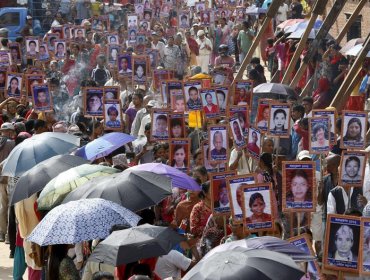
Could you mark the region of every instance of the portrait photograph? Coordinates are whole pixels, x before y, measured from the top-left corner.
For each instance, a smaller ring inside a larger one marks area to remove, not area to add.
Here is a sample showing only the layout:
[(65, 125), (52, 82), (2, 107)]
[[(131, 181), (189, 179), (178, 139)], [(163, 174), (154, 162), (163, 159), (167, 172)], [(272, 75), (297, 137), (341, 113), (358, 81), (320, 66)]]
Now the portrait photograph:
[(263, 184), (247, 185), (243, 187), (243, 218), (245, 227), (250, 231), (271, 231), (274, 227), (272, 211), (272, 188), (271, 183), (265, 183)]
[(85, 107), (84, 105), (85, 111), (85, 116), (103, 117), (103, 97), (104, 89), (102, 88), (92, 88), (89, 87), (85, 88)]
[(330, 150), (330, 121), (329, 117), (313, 117), (315, 118), (310, 118), (308, 119), (309, 129), (309, 148), (310, 154), (317, 154), (328, 153)]
[(69, 40), (74, 36), (70, 35), (72, 34), (73, 26), (69, 24), (65, 24), (67, 25), (63, 25), (62, 32), (63, 36), (61, 38), (68, 40)]
[(211, 22), (211, 12), (208, 10), (204, 10), (200, 12), (200, 24), (203, 26), (210, 26)]
[(122, 49), (120, 45), (116, 44), (108, 44), (107, 53), (108, 51), (108, 63), (113, 66), (117, 65), (117, 61)]
[(40, 74), (27, 74), (24, 76), (25, 78), (26, 92), (28, 96), (31, 96), (32, 92), (32, 86), (35, 85), (39, 84), (43, 84), (45, 79), (45, 76)]
[(16, 64), (20, 64), (22, 59), (21, 55), (21, 51), (19, 43), (15, 42), (11, 42), (7, 44), (10, 52), (11, 61)]
[(136, 42), (137, 46), (136, 46), (138, 49), (138, 45), (145, 45), (146, 40), (146, 36), (142, 33), (140, 33), (142, 34), (138, 33), (136, 38)]
[(128, 30), (128, 36), (127, 40), (128, 38), (127, 44), (132, 47), (136, 45), (137, 41), (137, 36), (138, 32), (136, 28), (132, 28)]
[(229, 98), (228, 94), (229, 92), (229, 88), (227, 87), (215, 87), (216, 94), (218, 102), (219, 108), (221, 114), (225, 114), (227, 105), (228, 103)]
[(262, 134), (260, 130), (253, 127), (250, 127), (248, 133), (248, 139), (247, 150), (248, 152), (253, 158), (258, 159), (259, 159), (261, 151)]
[(135, 13), (139, 15), (140, 18), (143, 18), (144, 12), (144, 5), (142, 4), (136, 4), (134, 5), (135, 11)]
[(152, 71), (154, 71), (157, 67), (159, 59), (159, 54), (158, 50), (152, 49), (147, 48), (146, 50), (145, 48), (145, 54), (147, 55), (149, 62), (149, 66)]
[(167, 90), (170, 96), (171, 108), (174, 112), (184, 112), (185, 110), (185, 101), (183, 89), (183, 85), (181, 81), (167, 81)]
[(64, 40), (55, 40), (54, 45), (54, 55), (57, 60), (60, 60), (65, 59), (66, 55), (66, 41)]
[(32, 94), (33, 106), (35, 110), (36, 111), (40, 112), (51, 111), (52, 109), (52, 101), (51, 96), (49, 90), (48, 84), (37, 84), (32, 86)]
[(235, 105), (244, 105), (248, 104), (249, 107), (251, 104), (252, 97), (253, 93), (253, 85), (252, 81), (236, 81), (234, 88), (233, 103)]
[(270, 114), (270, 110), (269, 106), (270, 106), (271, 99), (259, 99), (258, 102), (258, 107), (257, 112), (256, 119), (255, 123), (257, 128), (264, 132), (267, 132), (268, 130), (268, 126)]
[(228, 141), (229, 139), (227, 126), (225, 125), (213, 125), (208, 127), (208, 136), (210, 147), (210, 152), (209, 150), (210, 158), (209, 156), (211, 162), (212, 161), (227, 162), (228, 158), (228, 150), (229, 146)]
[(38, 37), (26, 37), (26, 56), (29, 58), (36, 58), (39, 51), (39, 42)]
[(182, 139), (170, 139), (169, 141), (170, 155), (170, 166), (171, 166), (186, 173), (189, 171), (190, 161), (190, 139), (184, 138)]
[(117, 34), (110, 34), (108, 35), (107, 36), (108, 44), (116, 45), (119, 44), (119, 38)]
[(138, 27), (138, 16), (134, 14), (130, 14), (127, 16), (128, 26), (127, 24), (127, 29), (136, 29), (137, 31)]
[(92, 21), (92, 25), (91, 25), (93, 30), (100, 32), (105, 32), (109, 31), (109, 17), (104, 15), (102, 16), (94, 17)]
[(174, 114), (170, 114), (170, 138), (184, 138), (186, 137), (186, 133), (185, 124), (184, 114), (180, 113), (181, 114), (172, 113)]
[(147, 60), (145, 56), (137, 56), (133, 57), (133, 72), (134, 70), (133, 77), (133, 82), (136, 84), (146, 84), (147, 80), (148, 71), (146, 70), (148, 69)]
[(290, 134), (290, 105), (286, 104), (280, 104), (274, 103), (276, 104), (270, 104), (270, 108), (268, 130), (268, 134), (271, 136), (276, 136), (286, 138), (288, 138)]
[(19, 73), (16, 73), (8, 72), (6, 78), (6, 95), (9, 97), (20, 98), (21, 94), (21, 90), (23, 79), (23, 74)]
[(364, 216), (361, 220), (361, 228), (360, 237), (361, 235), (360, 244), (360, 250), (362, 250), (362, 252), (360, 252), (360, 274), (365, 275), (370, 275), (370, 218), (364, 218)]
[(48, 48), (48, 45), (46, 43), (42, 43), (41, 45), (40, 43), (39, 52), (37, 58), (38, 60), (43, 61), (43, 62), (48, 61), (50, 60), (50, 56)]
[(239, 123), (242, 129), (243, 135), (246, 137), (248, 137), (249, 120), (249, 116), (248, 105), (242, 105), (238, 106), (230, 106), (227, 113), (229, 118), (236, 116), (238, 117)]
[(246, 175), (234, 176), (226, 178), (226, 181), (229, 198), (230, 203), (230, 207), (232, 215), (233, 223), (238, 223), (243, 224), (243, 190), (244, 186), (250, 185), (256, 183), (256, 179), (255, 174), (248, 174)]
[(331, 145), (335, 145), (337, 143), (336, 128), (336, 115), (337, 113), (335, 109), (330, 110), (328, 109), (324, 110), (312, 110), (312, 117), (328, 117), (330, 120), (330, 143)]
[(103, 100), (116, 100), (120, 99), (120, 87), (116, 86), (105, 86), (103, 87), (104, 91), (103, 96)]
[(238, 116), (234, 116), (229, 119), (229, 124), (234, 142), (235, 147), (239, 150), (241, 150), (247, 146), (247, 142), (243, 134), (241, 126), (239, 121)]
[(226, 162), (219, 163), (210, 160), (210, 156), (208, 140), (205, 140), (201, 142), (201, 146), (203, 162), (204, 167), (207, 169), (207, 172), (222, 172), (226, 170)]
[[(245, 17), (244, 10), (245, 12), (245, 8), (241, 8), (243, 7), (239, 8), (236, 8), (235, 13), (236, 11), (236, 20), (239, 22), (243, 22)], [(232, 0), (235, 2), (237, 1)]]
[(190, 28), (190, 17), (189, 13), (179, 13), (179, 28), (185, 29)]
[(196, 2), (195, 5), (196, 12), (199, 13), (205, 10), (206, 9), (205, 2)]
[(123, 127), (122, 116), (122, 110), (121, 101), (119, 100), (104, 100), (104, 107), (103, 105), (104, 113), (104, 125), (105, 129), (110, 130), (118, 130), (122, 131)]
[(143, 15), (144, 20), (148, 21), (149, 23), (152, 19), (152, 9), (144, 9), (144, 17)]
[(55, 52), (55, 41), (61, 39), (56, 34), (48, 33), (47, 35), (46, 33), (46, 38), (48, 50), (51, 52)]
[(343, 111), (342, 125), (341, 144), (341, 149), (361, 149), (365, 147), (365, 141), (367, 129), (367, 112)]
[(80, 41), (84, 41), (86, 36), (86, 30), (83, 28), (75, 28), (74, 31), (74, 37), (73, 35), (74, 40)]
[(326, 222), (325, 247), (323, 260), (325, 269), (338, 270), (357, 273), (359, 269), (358, 257), (360, 252), (359, 246), (360, 240), (360, 225), (361, 227), (360, 217), (343, 215), (329, 214)]
[(289, 161), (285, 161), (282, 163), (283, 179), (283, 183), (282, 206), (284, 211), (310, 211), (314, 212), (316, 208), (316, 175), (315, 171), (316, 169), (315, 162)]
[(214, 173), (210, 174), (210, 181), (211, 199), (212, 199), (211, 203), (212, 213), (215, 215), (227, 215), (229, 216), (231, 212), (230, 205), (229, 197), (227, 188), (226, 179), (236, 175), (236, 171), (226, 171), (228, 172)]
[(11, 60), (11, 56), (10, 51), (6, 50), (0, 50), (0, 66), (3, 67), (9, 67), (10, 65)]
[(204, 113), (207, 118), (213, 118), (218, 117), (220, 113), (216, 93), (214, 89), (201, 89), (201, 91), (200, 91), (203, 108)]
[[(139, 24), (139, 31), (140, 33), (147, 34), (149, 31), (150, 33), (151, 28), (150, 21), (142, 20), (141, 20)], [(145, 43), (145, 39), (144, 42), (142, 43)]]
[(191, 81), (187, 82), (184, 82), (184, 89), (186, 105), (186, 111), (202, 110), (202, 104), (200, 96), (200, 92), (199, 92), (202, 87), (201, 81)]
[(118, 56), (117, 65), (118, 63), (118, 72), (120, 76), (128, 77), (132, 77), (133, 72), (132, 71), (132, 57), (130, 54), (126, 53), (127, 54), (122, 54)]
[(0, 91), (4, 92), (4, 91), (6, 84), (7, 68), (1, 68), (0, 66)]
[(156, 140), (168, 140), (169, 138), (169, 112), (168, 110), (158, 109), (153, 109), (152, 114), (152, 119), (151, 117), (152, 122), (151, 131), (151, 140), (155, 141)]
[(168, 3), (164, 3), (164, 5), (163, 3), (161, 7), (160, 16), (161, 18), (165, 18), (169, 17), (171, 8), (169, 4)]
[(215, 69), (212, 74), (213, 80), (213, 84), (218, 85), (225, 85), (229, 82), (228, 77), (228, 72), (226, 70), (220, 69)]
[(340, 172), (340, 178), (339, 182), (341, 186), (362, 187), (363, 185), (366, 164), (367, 160), (367, 156), (366, 152), (356, 151), (349, 151), (343, 150), (341, 155)]

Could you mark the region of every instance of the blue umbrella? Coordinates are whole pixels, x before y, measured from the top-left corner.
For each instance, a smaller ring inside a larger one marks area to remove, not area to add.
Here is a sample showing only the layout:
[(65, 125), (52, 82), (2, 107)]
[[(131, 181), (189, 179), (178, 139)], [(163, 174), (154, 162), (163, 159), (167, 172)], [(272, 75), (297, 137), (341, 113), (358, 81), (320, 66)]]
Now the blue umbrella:
[(64, 133), (50, 132), (45, 132), (41, 134), (32, 136), (31, 138), (27, 139), (15, 147), (4, 162), (3, 166), (2, 175), (14, 177), (20, 176), (24, 173), (29, 170), (37, 164), (45, 160), (57, 155), (67, 154), (80, 145), (80, 139), (76, 136)]
[(130, 135), (119, 132), (113, 132), (104, 135), (98, 138), (84, 146), (76, 150), (75, 155), (79, 156), (90, 161), (103, 157), (108, 155), (115, 150), (124, 145), (135, 140), (136, 138)]
[(74, 244), (84, 241), (96, 239), (103, 239), (107, 237), (112, 226), (115, 225), (124, 225), (129, 227), (136, 226), (141, 218), (137, 215), (129, 210), (113, 202), (97, 198), (92, 199), (85, 199), (74, 201), (58, 206), (50, 211), (38, 225), (34, 229), (27, 239), (27, 240), (38, 244), (42, 246), (57, 244)]

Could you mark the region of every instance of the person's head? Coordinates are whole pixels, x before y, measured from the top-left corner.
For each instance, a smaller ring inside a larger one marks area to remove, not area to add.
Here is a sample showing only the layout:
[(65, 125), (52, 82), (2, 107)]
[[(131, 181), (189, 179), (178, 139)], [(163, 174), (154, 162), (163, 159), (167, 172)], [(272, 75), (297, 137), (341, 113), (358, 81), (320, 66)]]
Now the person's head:
[(125, 71), (128, 69), (128, 63), (129, 65), (128, 58), (126, 57), (122, 57), (120, 63), (121, 68), (124, 72)]
[[(193, 168), (193, 177), (197, 178), (198, 179), (203, 183), (207, 182), (208, 178), (208, 174), (207, 169), (203, 166), (199, 164), (202, 164), (203, 163), (201, 161), (197, 166)], [(202, 153), (200, 149), (199, 151), (199, 155), (202, 155)]]
[(273, 115), (273, 119), (275, 126), (275, 128), (280, 129), (284, 129), (284, 127), (286, 120), (287, 114), (285, 110), (281, 109), (276, 109), (278, 110), (275, 110)]
[(224, 107), (225, 106), (224, 102), (225, 103), (226, 96), (224, 91), (220, 90), (216, 90), (216, 93), (218, 101), (220, 105), (220, 107)]
[(181, 20), (181, 24), (185, 26), (188, 25), (188, 19), (187, 15), (183, 14), (182, 13), (180, 20)]
[(258, 140), (258, 136), (256, 132), (254, 130), (252, 133), (252, 141), (249, 141), (256, 144)]
[(362, 126), (361, 122), (359, 118), (353, 118), (349, 120), (347, 127), (347, 131), (345, 137), (350, 139), (357, 140), (361, 139), (362, 130)]
[(45, 91), (41, 90), (42, 91), (39, 91), (37, 96), (38, 102), (43, 103), (45, 103), (47, 100), (47, 95)]
[(154, 144), (153, 150), (153, 154), (155, 159), (160, 158), (164, 158), (165, 154), (165, 149), (163, 145), (161, 144), (156, 144), (155, 146)]
[(107, 111), (107, 113), (109, 117), (110, 121), (116, 121), (117, 118), (119, 113), (115, 106), (110, 106)]
[(184, 112), (185, 110), (185, 103), (182, 95), (177, 95), (175, 100), (175, 111), (178, 112)]
[(117, 40), (115, 36), (111, 36), (109, 40), (111, 44), (112, 42), (113, 44), (118, 42), (117, 41)]
[(41, 45), (39, 48), (39, 55), (41, 55), (41, 56), (46, 54), (46, 49), (44, 45)]
[(328, 136), (328, 131), (327, 127), (323, 124), (322, 123), (318, 123), (313, 126), (312, 130), (314, 138), (314, 141), (318, 141), (321, 142), (327, 140), (329, 135)]
[(58, 42), (60, 43), (57, 43), (57, 51), (59, 54), (63, 54), (64, 52), (64, 48), (65, 50), (64, 45), (62, 42)]
[(198, 89), (196, 87), (192, 86), (191, 86), (188, 91), (189, 95), (189, 99), (193, 100), (194, 101), (198, 100), (199, 98)]
[(228, 193), (227, 189), (226, 184), (227, 183), (223, 182), (219, 185), (218, 192), (218, 197), (219, 195), (218, 199), (223, 205), (224, 203), (224, 205), (229, 203)]
[(174, 150), (174, 154), (173, 158), (174, 162), (177, 166), (182, 166), (185, 162), (184, 163), (186, 155), (185, 149), (183, 145), (175, 145)]
[(5, 73), (4, 72), (0, 72), (0, 84), (6, 83), (5, 82)]
[(308, 194), (309, 186), (308, 176), (304, 170), (298, 169), (293, 174), (291, 178), (291, 191), (295, 202), (301, 202), (306, 201), (306, 195)]
[(48, 267), (47, 272), (48, 270), (48, 279), (54, 279), (59, 280), (59, 271), (60, 265), (62, 261), (67, 255), (69, 247), (68, 245), (64, 244), (58, 244), (50, 246), (49, 255)]
[(17, 108), (17, 103), (14, 101), (10, 101), (12, 102), (8, 102), (6, 107), (7, 113), (7, 114), (14, 115), (17, 111), (16, 106)]
[(208, 181), (204, 183), (201, 186), (201, 190), (199, 194), (198, 193), (198, 197), (202, 200), (210, 200), (210, 191), (209, 193), (210, 187), (210, 182)]
[(248, 21), (243, 21), (243, 24), (242, 25), (244, 30), (246, 30), (250, 28), (250, 25)]
[(105, 55), (101, 55), (103, 54), (97, 56), (97, 64), (99, 68), (103, 68), (106, 62), (106, 58)]
[(354, 240), (353, 231), (350, 227), (346, 225), (342, 225), (338, 230), (335, 235), (335, 243), (336, 249), (340, 256), (347, 256), (350, 254), (353, 244)]
[(17, 77), (13, 77), (11, 79), (10, 78), (9, 87), (11, 90), (13, 92), (18, 89), (19, 89), (19, 81)]
[(273, 159), (272, 154), (264, 152), (260, 155), (259, 166), (262, 170), (267, 170), (270, 174), (271, 176), (273, 173)]
[(46, 132), (48, 131), (47, 127), (47, 123), (43, 120), (38, 119), (34, 121), (34, 129), (36, 134), (42, 134), (40, 133)]
[(108, 272), (98, 271), (99, 272), (95, 272), (92, 276), (92, 280), (114, 280), (114, 275), (112, 275), (112, 274)]
[(269, 117), (269, 107), (267, 106), (266, 105), (263, 109), (262, 114), (263, 120), (268, 121)]
[(297, 104), (293, 106), (292, 111), (292, 116), (291, 116), (293, 120), (294, 121), (298, 120), (304, 117), (305, 112), (305, 108), (301, 105), (299, 104)]
[(168, 42), (167, 42), (170, 47), (172, 47), (174, 44), (174, 36), (169, 36), (168, 38)]
[(249, 200), (249, 206), (250, 210), (253, 214), (254, 215), (259, 216), (263, 214), (264, 213), (265, 205), (266, 207), (264, 199), (261, 193), (257, 192), (252, 194)]
[(241, 141), (242, 137), (242, 133), (241, 132), (240, 127), (237, 121), (235, 121), (237, 120), (233, 121), (232, 126), (233, 124), (233, 130), (238, 141)]
[(359, 174), (359, 172), (361, 164), (360, 159), (356, 156), (351, 156), (347, 158), (345, 162), (345, 172), (349, 177), (354, 178)]
[(37, 47), (36, 42), (37, 41), (32, 40), (30, 42), (29, 40), (28, 46), (29, 44), (29, 49), (32, 53), (33, 52), (36, 50), (36, 45)]
[(144, 69), (142, 65), (139, 65), (136, 70), (136, 74), (138, 78), (142, 78), (144, 75)]
[(116, 61), (118, 53), (118, 50), (116, 48), (112, 48), (114, 49), (111, 49), (111, 56), (114, 61)]
[(173, 138), (179, 138), (183, 137), (182, 128), (182, 124), (181, 119), (177, 118), (173, 118), (170, 120), (171, 134)]
[(216, 150), (220, 151), (222, 149), (223, 141), (223, 136), (221, 131), (216, 131), (213, 136), (213, 144)]
[(101, 99), (101, 97), (97, 94), (93, 94), (89, 96), (88, 101), (88, 109), (91, 111), (98, 111), (102, 104)]
[(213, 104), (213, 99), (211, 94), (209, 93), (208, 92), (205, 96), (206, 101), (207, 105), (209, 105)]
[(156, 118), (156, 127), (157, 131), (161, 132), (165, 132), (167, 129), (167, 116), (165, 115), (158, 115)]
[(272, 138), (264, 138), (262, 145), (262, 152), (264, 153), (273, 154), (274, 148), (274, 142)]
[(132, 102), (134, 106), (142, 106), (143, 102), (143, 98), (144, 98), (142, 93), (140, 92), (135, 92), (132, 96)]
[(305, 109), (305, 113), (308, 114), (311, 112), (313, 105), (313, 98), (308, 96), (307, 96), (302, 99), (302, 105)]

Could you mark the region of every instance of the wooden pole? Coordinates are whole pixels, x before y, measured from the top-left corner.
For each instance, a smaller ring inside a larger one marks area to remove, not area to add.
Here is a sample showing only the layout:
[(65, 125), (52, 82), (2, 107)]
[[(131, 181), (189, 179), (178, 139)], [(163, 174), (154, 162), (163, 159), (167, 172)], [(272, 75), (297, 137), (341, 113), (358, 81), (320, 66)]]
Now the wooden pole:
[[(312, 91), (313, 83), (314, 81), (312, 77), (311, 77), (302, 91), (300, 95), (300, 97), (311, 96), (312, 96)], [(311, 92), (311, 94), (308, 93)]]
[(342, 109), (350, 94), (347, 90), (350, 85), (355, 78), (355, 76), (361, 68), (364, 60), (365, 60), (366, 56), (370, 49), (370, 34), (369, 34), (364, 44), (363, 43), (363, 47), (357, 57), (340, 87), (330, 105), (332, 107), (336, 107), (339, 112)]
[(360, 12), (364, 6), (368, 1), (366, 0), (361, 0), (346, 23), (342, 30), (341, 30), (339, 34), (336, 38), (337, 43), (340, 43), (343, 39), (348, 30), (352, 25), (356, 19)]
[(291, 78), (291, 75), (301, 54), (305, 47), (309, 36), (312, 29), (319, 15), (322, 14), (328, 1), (329, 0), (317, 0), (314, 7), (309, 21), (305, 31), (302, 36), (287, 69), (286, 68), (285, 74), (282, 81), (283, 84), (288, 84)]
[(284, 0), (273, 0), (267, 12), (266, 17), (264, 20), (262, 25), (257, 35), (254, 39), (252, 44), (249, 50), (240, 67), (238, 72), (235, 77), (231, 85), (231, 88), (233, 88), (236, 81), (241, 80), (243, 76), (244, 72), (252, 57), (254, 52), (258, 46), (263, 35), (264, 35), (265, 31), (270, 23), (271, 19), (273, 19), (275, 16), (279, 7), (283, 1)]

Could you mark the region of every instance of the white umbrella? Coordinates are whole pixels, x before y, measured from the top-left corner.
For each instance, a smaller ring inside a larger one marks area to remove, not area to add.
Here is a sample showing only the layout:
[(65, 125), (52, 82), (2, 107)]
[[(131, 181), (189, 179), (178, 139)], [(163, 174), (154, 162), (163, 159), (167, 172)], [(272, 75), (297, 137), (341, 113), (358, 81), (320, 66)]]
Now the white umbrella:
[[(286, 38), (290, 39), (300, 39), (303, 35), (305, 31), (305, 29), (299, 29), (295, 31)], [(317, 32), (317, 30), (313, 29), (312, 28), (309, 34), (308, 39), (315, 39)]]
[[(353, 47), (345, 53), (345, 55), (352, 56), (358, 56), (358, 55), (363, 47), (362, 44), (359, 44)], [(366, 57), (370, 57), (370, 51), (368, 52)]]

